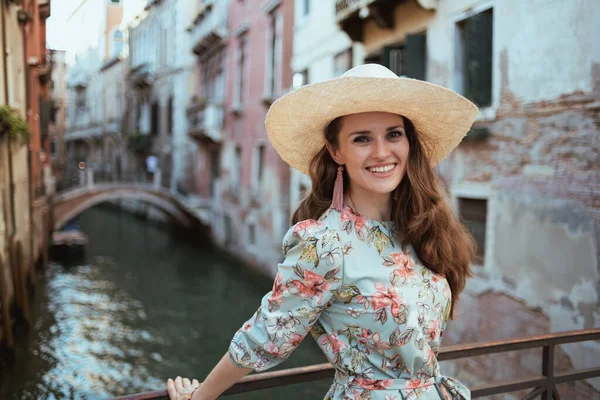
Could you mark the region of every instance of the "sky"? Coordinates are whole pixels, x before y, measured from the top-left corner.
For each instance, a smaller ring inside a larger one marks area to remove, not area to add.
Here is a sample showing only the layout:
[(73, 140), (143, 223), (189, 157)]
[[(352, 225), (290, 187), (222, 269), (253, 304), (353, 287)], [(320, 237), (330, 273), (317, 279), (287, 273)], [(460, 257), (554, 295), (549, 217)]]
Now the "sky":
[[(46, 31), (47, 44), (48, 48), (67, 51), (67, 60), (74, 58), (72, 42), (69, 38), (70, 34), (68, 29), (66, 29), (68, 19), (76, 8), (84, 2), (105, 2), (108, 0), (51, 0), (51, 15), (47, 20)], [(122, 0), (124, 8), (124, 20), (129, 21), (141, 12), (147, 0)], [(84, 32), (77, 33), (81, 40), (81, 35), (89, 37), (91, 41), (95, 36), (95, 32)]]

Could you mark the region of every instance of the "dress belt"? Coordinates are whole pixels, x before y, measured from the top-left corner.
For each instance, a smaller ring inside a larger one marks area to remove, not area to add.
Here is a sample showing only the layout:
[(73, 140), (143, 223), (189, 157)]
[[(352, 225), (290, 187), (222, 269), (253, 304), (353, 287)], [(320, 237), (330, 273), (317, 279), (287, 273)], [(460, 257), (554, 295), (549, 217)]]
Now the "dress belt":
[(452, 378), (441, 375), (437, 375), (424, 380), (412, 379), (408, 377), (382, 380), (368, 379), (352, 375), (348, 375), (338, 370), (335, 372), (335, 381), (343, 386), (345, 390), (358, 387), (368, 390), (398, 390), (402, 400), (405, 400), (405, 394), (422, 389), (426, 389), (432, 386), (436, 389), (441, 399), (464, 400), (471, 400), (470, 391), (464, 385)]

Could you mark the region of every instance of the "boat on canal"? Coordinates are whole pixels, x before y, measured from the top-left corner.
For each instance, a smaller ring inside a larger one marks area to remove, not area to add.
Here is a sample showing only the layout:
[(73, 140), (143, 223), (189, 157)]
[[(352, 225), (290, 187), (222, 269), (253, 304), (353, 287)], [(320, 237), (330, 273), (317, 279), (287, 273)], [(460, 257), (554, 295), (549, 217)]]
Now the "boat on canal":
[(51, 236), (50, 250), (52, 258), (57, 260), (72, 261), (80, 260), (84, 257), (89, 240), (86, 234), (79, 230), (79, 227), (77, 223), (72, 223), (65, 226), (62, 230), (53, 232)]

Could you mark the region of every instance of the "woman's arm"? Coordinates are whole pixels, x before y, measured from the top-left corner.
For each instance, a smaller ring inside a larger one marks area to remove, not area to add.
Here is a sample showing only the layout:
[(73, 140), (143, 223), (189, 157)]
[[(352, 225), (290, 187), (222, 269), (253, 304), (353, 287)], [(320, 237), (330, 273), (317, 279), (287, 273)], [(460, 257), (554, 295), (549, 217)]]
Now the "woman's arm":
[(194, 394), (192, 400), (211, 400), (215, 399), (239, 380), (254, 370), (251, 369), (239, 367), (233, 364), (230, 359), (229, 353), (226, 353), (201, 384), (199, 388)]

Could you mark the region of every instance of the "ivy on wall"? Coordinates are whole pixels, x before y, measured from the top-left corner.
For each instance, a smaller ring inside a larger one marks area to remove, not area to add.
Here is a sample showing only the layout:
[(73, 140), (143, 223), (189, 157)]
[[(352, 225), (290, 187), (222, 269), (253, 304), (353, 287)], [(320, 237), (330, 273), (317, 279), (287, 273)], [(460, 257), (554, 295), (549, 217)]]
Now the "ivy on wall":
[(30, 134), (29, 128), (27, 122), (19, 116), (18, 112), (6, 105), (2, 105), (0, 108), (0, 135), (9, 135), (12, 139), (21, 144), (25, 144), (28, 142)]

